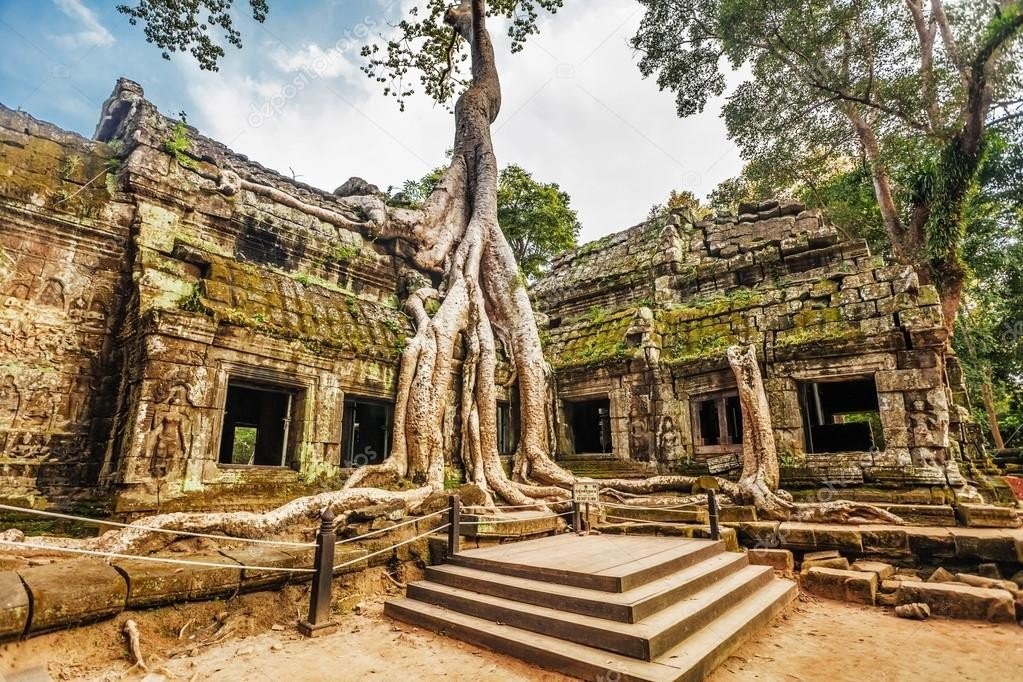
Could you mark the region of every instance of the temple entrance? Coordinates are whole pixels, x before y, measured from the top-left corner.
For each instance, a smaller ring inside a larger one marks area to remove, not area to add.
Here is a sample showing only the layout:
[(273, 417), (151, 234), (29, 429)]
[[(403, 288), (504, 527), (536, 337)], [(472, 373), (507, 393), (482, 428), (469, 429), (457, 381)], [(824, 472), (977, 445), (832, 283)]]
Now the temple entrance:
[(610, 400), (605, 398), (570, 402), (566, 401), (564, 405), (566, 418), (570, 431), (574, 450), (576, 454), (603, 453), (611, 453), (613, 449), (610, 420)]
[(379, 464), (389, 455), (391, 427), (392, 423), (393, 405), (386, 402), (353, 398), (345, 401), (343, 423), (342, 464), (343, 468), (354, 468), (371, 464)]
[(835, 381), (801, 383), (800, 389), (807, 453), (821, 453), (865, 451), (884, 448), (876, 386), (873, 376)]
[(220, 464), (226, 465), (282, 467), (288, 462), (288, 445), (295, 391), (284, 388), (253, 385), (231, 381), (228, 386), (219, 459)]

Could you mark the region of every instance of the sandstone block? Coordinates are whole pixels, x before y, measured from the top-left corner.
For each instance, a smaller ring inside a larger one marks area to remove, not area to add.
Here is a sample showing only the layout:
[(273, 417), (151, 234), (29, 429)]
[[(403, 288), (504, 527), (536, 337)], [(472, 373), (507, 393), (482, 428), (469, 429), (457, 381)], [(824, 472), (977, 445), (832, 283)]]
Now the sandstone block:
[(188, 600), (192, 577), (191, 571), (185, 566), (137, 560), (118, 560), (113, 565), (122, 575), (126, 581), (128, 589), (126, 601), (126, 609), (144, 608), (184, 601)]
[(956, 581), (965, 584), (977, 587), (996, 589), (1001, 589), (1013, 592), (1017, 591), (1018, 589), (1015, 583), (1009, 580), (993, 579), (971, 574), (957, 573), (955, 576)]
[(847, 570), (851, 567), (847, 558), (841, 557), (836, 558), (818, 559), (808, 561), (804, 559), (801, 563), (801, 571), (805, 573), (812, 568), (818, 567), (834, 569)]
[[(244, 566), (272, 568), (313, 568), (312, 564), (301, 564), (299, 558), (278, 549), (264, 546), (252, 546), (238, 549), (223, 549), (219, 552), (226, 557)], [(302, 575), (283, 571), (262, 570), (258, 568), (242, 568), (240, 586), (242, 591), (251, 591), (273, 586), (282, 585), (290, 580), (291, 576)]]
[(866, 560), (856, 560), (852, 565), (851, 570), (874, 573), (877, 575), (879, 580), (884, 581), (895, 574), (895, 569), (892, 565), (882, 562)]
[(803, 562), (841, 558), (840, 553), (836, 550), (824, 550), (822, 551), (808, 552), (803, 555)]
[(958, 511), (967, 527), (986, 528), (1017, 528), (1023, 525), (1017, 512), (1013, 508), (981, 504), (959, 503)]
[(783, 549), (771, 549), (764, 548), (760, 549), (752, 549), (747, 554), (750, 563), (754, 565), (763, 565), (770, 566), (776, 570), (791, 573), (794, 569), (794, 559), (791, 551)]
[(803, 577), (803, 586), (809, 592), (823, 597), (863, 604), (874, 605), (876, 597), (878, 582), (876, 574), (846, 570), (815, 567), (810, 569)]
[(121, 612), (125, 607), (127, 595), (127, 583), (121, 574), (111, 566), (98, 559), (81, 559), (28, 568), (18, 572), (32, 599), (32, 613), (28, 631), (36, 633), (101, 619)]
[(930, 607), (925, 603), (909, 603), (896, 606), (895, 613), (897, 617), (915, 620), (926, 620), (931, 615)]
[(0, 641), (20, 637), (25, 631), (29, 616), (29, 596), (17, 573), (11, 572), (0, 573)]
[(1023, 563), (1023, 543), (1017, 544), (1015, 537), (1008, 533), (1001, 533), (992, 529), (966, 529), (961, 528), (949, 530), (954, 539), (956, 556), (963, 559), (977, 559), (988, 561)]
[(955, 576), (948, 571), (941, 567), (938, 567), (927, 580), (928, 583), (943, 583), (956, 582)]
[(899, 603), (904, 604), (921, 602), (927, 604), (934, 614), (957, 618), (984, 620), (995, 622), (1015, 622), (1015, 605), (1013, 595), (1006, 590), (981, 588), (957, 583), (925, 583), (906, 581), (900, 585), (897, 595)]

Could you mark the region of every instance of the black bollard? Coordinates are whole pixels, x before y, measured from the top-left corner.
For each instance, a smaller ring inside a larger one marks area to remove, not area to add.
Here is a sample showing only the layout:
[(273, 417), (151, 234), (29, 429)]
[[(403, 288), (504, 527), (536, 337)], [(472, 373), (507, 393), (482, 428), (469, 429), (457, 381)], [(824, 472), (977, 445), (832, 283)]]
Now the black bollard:
[(708, 513), (710, 528), (710, 535), (712, 540), (716, 541), (720, 539), (719, 518), (718, 507), (715, 490), (711, 489), (707, 491)]
[(582, 530), (581, 525), (581, 521), (580, 504), (574, 500), (572, 503), (573, 512), (572, 521), (572, 525), (574, 532), (581, 533)]
[(460, 499), (458, 495), (449, 495), (448, 546), (447, 550), (448, 556), (452, 556), (458, 553), (460, 548)]
[(331, 601), (334, 566), (334, 553), (336, 541), (336, 534), (334, 528), (334, 515), (328, 506), (321, 514), (321, 524), (316, 539), (314, 570), (308, 619), (297, 624), (299, 632), (309, 638), (327, 634), (336, 629), (337, 624), (331, 621)]

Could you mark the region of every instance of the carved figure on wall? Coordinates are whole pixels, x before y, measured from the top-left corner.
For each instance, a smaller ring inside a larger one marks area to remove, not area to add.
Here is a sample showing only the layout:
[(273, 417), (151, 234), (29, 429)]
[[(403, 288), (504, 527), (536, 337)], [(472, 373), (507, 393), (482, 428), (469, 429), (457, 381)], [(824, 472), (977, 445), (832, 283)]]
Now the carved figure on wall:
[(678, 434), (675, 427), (673, 418), (669, 415), (664, 415), (661, 419), (660, 427), (657, 434), (658, 440), (658, 455), (662, 461), (669, 461), (674, 458), (675, 453), (678, 446)]
[(188, 454), (192, 427), (192, 420), (188, 413), (190, 406), (187, 395), (187, 388), (183, 385), (175, 385), (165, 401), (157, 407), (153, 420), (153, 428), (146, 437), (145, 458), (148, 462), (150, 474), (156, 478), (165, 478), (180, 468), (182, 459)]
[(51, 307), (55, 307), (64, 310), (65, 306), (65, 286), (61, 281), (51, 278), (45, 283), (36, 300), (38, 304)]
[(91, 383), (91, 378), (85, 375), (80, 374), (75, 376), (71, 383), (69, 390), (66, 410), (63, 416), (66, 424), (78, 424), (84, 421), (87, 415), (88, 403), (92, 388)]
[(15, 382), (13, 375), (7, 374), (0, 382), (0, 429), (8, 429), (13, 428), (21, 403), (21, 394)]

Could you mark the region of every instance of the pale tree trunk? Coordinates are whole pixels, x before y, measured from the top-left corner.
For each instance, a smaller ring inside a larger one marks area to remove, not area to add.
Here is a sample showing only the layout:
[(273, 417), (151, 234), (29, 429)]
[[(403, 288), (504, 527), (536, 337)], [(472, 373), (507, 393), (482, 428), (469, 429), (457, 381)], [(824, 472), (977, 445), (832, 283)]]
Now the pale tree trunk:
[[(271, 196), (333, 224), (366, 228), (385, 238), (401, 238), (415, 247), (414, 267), (406, 273), (411, 292), (404, 304), (417, 328), (402, 354), (397, 383), (391, 453), (385, 463), (359, 468), (339, 491), (298, 499), (270, 512), (166, 514), (139, 520), (139, 526), (256, 537), (276, 535), (299, 523), (309, 524), (325, 506), (338, 513), (365, 505), (397, 500), (413, 513), (429, 495), (444, 489), (444, 427), (454, 385), (456, 350), (462, 349), (460, 419), (460, 455), (468, 481), (481, 488), (488, 502), (542, 507), (567, 501), (576, 478), (550, 458), (554, 448), (550, 368), (544, 357), (525, 281), (497, 221), (498, 167), (489, 130), (500, 109), (501, 92), (491, 41), (485, 26), (485, 0), (471, 0), (449, 10), (444, 20), (471, 46), (472, 83), (455, 104), (455, 153), (441, 180), (420, 210), (388, 208), (377, 196), (350, 197), (340, 200), (341, 214), (310, 206), (273, 188), (253, 183), (226, 171), (218, 180), (220, 191), (243, 189)], [(868, 506), (845, 503), (795, 505), (777, 494), (778, 470), (767, 404), (754, 354), (734, 365), (739, 383), (747, 434), (743, 475), (739, 484), (721, 479), (721, 489), (735, 501), (763, 508), (768, 518), (779, 518), (788, 510), (792, 519), (899, 521), (895, 517)], [(502, 340), (517, 378), (521, 433), (510, 479), (503, 470), (497, 448), (496, 339)], [(143, 551), (167, 544), (168, 537), (133, 527), (84, 541), (56, 540), (52, 542), (115, 551)], [(697, 479), (684, 476), (660, 476), (640, 480), (620, 479), (601, 481), (608, 490), (634, 494), (691, 490)], [(379, 488), (400, 486), (409, 480), (417, 487), (399, 493)], [(440, 303), (432, 317), (427, 311), (428, 300)]]

